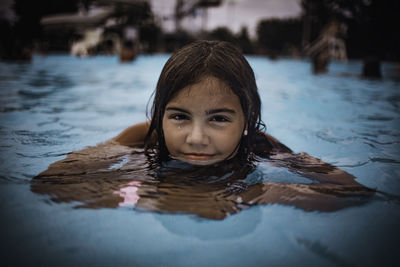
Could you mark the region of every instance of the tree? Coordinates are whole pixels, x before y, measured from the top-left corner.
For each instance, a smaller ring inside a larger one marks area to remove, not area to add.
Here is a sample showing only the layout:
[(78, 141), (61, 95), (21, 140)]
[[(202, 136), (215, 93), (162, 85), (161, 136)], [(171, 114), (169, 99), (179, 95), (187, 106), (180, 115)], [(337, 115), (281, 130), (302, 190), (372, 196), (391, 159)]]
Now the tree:
[(242, 50), (242, 53), (246, 54), (250, 54), (254, 52), (253, 45), (253, 44), (249, 37), (248, 32), (246, 27), (242, 27), (240, 32), (237, 34), (232, 33), (228, 28), (224, 27), (218, 27), (206, 35), (206, 39), (213, 40), (227, 41), (233, 44), (238, 48)]
[(157, 49), (157, 44), (159, 43), (161, 36), (161, 29), (156, 23), (152, 22), (144, 24), (140, 26), (140, 41), (143, 47), (145, 52), (154, 53)]
[(279, 54), (287, 54), (290, 48), (294, 47), (299, 49), (301, 42), (301, 23), (300, 19), (267, 19), (259, 22), (257, 26), (257, 34), (258, 42), (261, 47), (265, 49), (268, 54), (276, 55)]
[(243, 53), (246, 54), (251, 54), (254, 52), (253, 45), (249, 37), (247, 27), (242, 27), (236, 39), (238, 40), (236, 41), (239, 47), (241, 47)]
[(215, 40), (225, 41), (229, 42), (234, 43), (236, 42), (236, 38), (234, 34), (226, 27), (218, 27), (210, 32), (208, 35), (208, 39)]
[(53, 14), (59, 13), (63, 13), (76, 12), (80, 3), (85, 1), (77, 0), (39, 0), (35, 1), (27, 0), (15, 0), (13, 8), (17, 17), (17, 20), (15, 24), (15, 31), (18, 36), (25, 45), (29, 45), (35, 40), (41, 38), (42, 34), (42, 29), (40, 25), (40, 21), (43, 16)]

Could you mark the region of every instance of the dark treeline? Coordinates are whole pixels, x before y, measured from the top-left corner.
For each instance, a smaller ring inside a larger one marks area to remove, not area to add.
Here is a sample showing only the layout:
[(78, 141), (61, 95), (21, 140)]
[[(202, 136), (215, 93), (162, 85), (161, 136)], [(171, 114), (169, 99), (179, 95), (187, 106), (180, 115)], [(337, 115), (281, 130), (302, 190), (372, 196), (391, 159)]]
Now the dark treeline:
[(241, 49), (244, 54), (263, 54), (273, 57), (281, 55), (287, 56), (288, 55), (298, 55), (301, 48), (301, 35), (302, 23), (300, 19), (267, 19), (259, 22), (257, 28), (256, 37), (253, 41), (249, 35), (247, 27), (242, 27), (238, 33), (233, 33), (228, 27), (220, 27), (208, 32), (203, 32), (199, 35), (192, 35), (189, 33), (183, 31), (176, 33), (162, 35), (159, 39), (161, 40), (161, 46), (168, 52), (172, 52), (180, 47), (197, 39), (218, 40), (231, 42)]
[(258, 44), (265, 52), (273, 57), (277, 55), (294, 55), (298, 54), (301, 49), (302, 31), (302, 23), (300, 19), (270, 19), (260, 21), (257, 27), (257, 38)]
[[(296, 56), (301, 55), (305, 45), (318, 38), (323, 28), (333, 20), (338, 21), (347, 27), (347, 31), (342, 37), (346, 43), (348, 57), (361, 59), (372, 58), (383, 60), (400, 61), (400, 37), (398, 33), (400, 1), (388, 0), (301, 0), (303, 12), (302, 17), (289, 19), (267, 19), (260, 21), (257, 26), (255, 38), (251, 39), (246, 27), (242, 28), (238, 33), (233, 33), (227, 28), (223, 27), (195, 35), (181, 30), (174, 33), (162, 33), (161, 25), (157, 24), (151, 11), (151, 6), (147, 2), (139, 8), (135, 7), (130, 10), (126, 24), (137, 27), (141, 51), (145, 53), (160, 52), (172, 52), (183, 45), (197, 39), (208, 39), (225, 40), (233, 43), (240, 47), (245, 54), (264, 54), (271, 57), (282, 56)], [(88, 9), (92, 3), (101, 4), (108, 1), (96, 0), (15, 0), (13, 7), (17, 19), (13, 22), (0, 19), (0, 28), (2, 39), (0, 46), (0, 59), (7, 59), (29, 58), (30, 52), (42, 49), (49, 51), (67, 51), (72, 41), (82, 37), (77, 32), (67, 28), (61, 31), (46, 32), (40, 22), (45, 15), (76, 12), (83, 7)], [(120, 13), (116, 12), (114, 16), (126, 16), (126, 9), (121, 9)], [(109, 29), (120, 35), (119, 29)]]
[(5, 20), (0, 20), (0, 33), (2, 37), (2, 40), (0, 44), (0, 59), (28, 59), (34, 43), (39, 40), (43, 40), (43, 32), (39, 22), (43, 16), (60, 13), (75, 12), (78, 10), (78, 5), (81, 0), (42, 0), (38, 1), (22, 0), (14, 0), (12, 8), (16, 17), (16, 21), (12, 22)]

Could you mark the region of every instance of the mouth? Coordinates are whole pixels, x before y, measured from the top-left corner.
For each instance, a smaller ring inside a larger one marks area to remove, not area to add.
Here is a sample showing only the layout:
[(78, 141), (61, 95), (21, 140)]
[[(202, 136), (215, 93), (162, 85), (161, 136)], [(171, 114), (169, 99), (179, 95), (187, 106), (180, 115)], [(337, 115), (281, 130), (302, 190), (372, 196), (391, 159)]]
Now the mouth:
[(196, 153), (183, 153), (181, 152), (179, 156), (172, 157), (174, 158), (181, 161), (194, 165), (204, 166), (214, 164), (220, 161), (222, 161), (221, 160), (217, 154)]
[(200, 161), (205, 160), (209, 160), (213, 158), (215, 156), (212, 154), (196, 153), (183, 153), (183, 156), (187, 159), (192, 160), (196, 160)]

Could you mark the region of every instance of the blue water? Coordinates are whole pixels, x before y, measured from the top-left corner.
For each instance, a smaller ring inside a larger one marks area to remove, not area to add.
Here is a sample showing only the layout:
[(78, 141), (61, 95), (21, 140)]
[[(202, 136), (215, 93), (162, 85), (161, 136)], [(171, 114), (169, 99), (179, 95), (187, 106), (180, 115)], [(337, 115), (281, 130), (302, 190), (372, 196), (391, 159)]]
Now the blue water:
[[(284, 59), (275, 62), (262, 57), (247, 57), (255, 72), (263, 104), (263, 118), (270, 133), (296, 152), (305, 152), (337, 166), (354, 175), (359, 183), (385, 193), (379, 194), (365, 205), (349, 207), (335, 212), (306, 212), (295, 207), (275, 204), (255, 206), (220, 221), (202, 219), (191, 215), (162, 214), (123, 207), (116, 209), (76, 209), (76, 203), (53, 203), (48, 196), (33, 193), (30, 189), (31, 179), (68, 153), (112, 138), (131, 124), (145, 120), (146, 105), (168, 55), (139, 56), (137, 60), (128, 64), (120, 64), (116, 57), (77, 58), (65, 55), (35, 56), (30, 64), (0, 62), (0, 159), (1, 257), (10, 265), (33, 266), (284, 266), (396, 266), (400, 261), (397, 254), (400, 248), (399, 241), (400, 204), (396, 197), (400, 195), (400, 75), (396, 73), (394, 64), (383, 64), (383, 80), (360, 79), (361, 63), (357, 61), (345, 63), (331, 62), (329, 74), (316, 76), (311, 74), (309, 62)], [(301, 182), (301, 177), (293, 177), (282, 170), (279, 180)], [(263, 175), (272, 172), (268, 165), (261, 165), (253, 175)]]

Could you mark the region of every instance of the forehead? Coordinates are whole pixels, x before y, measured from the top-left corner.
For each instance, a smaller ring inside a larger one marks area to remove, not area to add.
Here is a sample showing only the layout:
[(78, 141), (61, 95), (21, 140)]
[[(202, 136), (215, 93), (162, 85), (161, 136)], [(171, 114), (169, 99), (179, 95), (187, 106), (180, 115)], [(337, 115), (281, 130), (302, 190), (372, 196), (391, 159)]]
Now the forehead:
[(223, 98), (226, 98), (226, 100), (230, 100), (235, 98), (239, 101), (237, 97), (226, 83), (219, 79), (212, 76), (206, 76), (201, 79), (196, 83), (188, 86), (182, 89), (172, 98), (168, 104), (172, 102), (179, 103), (187, 101), (191, 99), (202, 100), (206, 99), (210, 101)]

